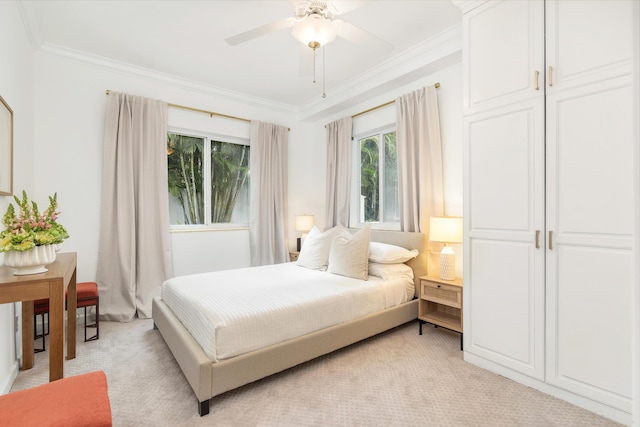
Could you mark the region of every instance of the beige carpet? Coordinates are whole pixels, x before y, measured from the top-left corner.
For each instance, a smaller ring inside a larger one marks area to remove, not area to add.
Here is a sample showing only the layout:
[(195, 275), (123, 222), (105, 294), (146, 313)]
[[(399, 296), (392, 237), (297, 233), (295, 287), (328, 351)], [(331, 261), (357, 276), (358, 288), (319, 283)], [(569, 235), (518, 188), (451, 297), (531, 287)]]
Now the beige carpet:
[[(115, 426), (430, 426), (618, 426), (614, 422), (464, 362), (457, 334), (425, 326), (423, 336), (418, 336), (418, 323), (411, 323), (329, 355), (212, 399), (211, 413), (203, 418), (198, 416), (195, 396), (157, 330), (152, 330), (152, 320), (138, 320), (131, 323), (101, 322), (101, 340), (84, 343), (82, 324), (78, 324), (78, 358), (65, 362), (65, 377), (95, 370), (104, 370), (108, 378), (110, 399)], [(48, 352), (36, 354), (35, 368), (19, 373), (12, 392), (48, 381)]]

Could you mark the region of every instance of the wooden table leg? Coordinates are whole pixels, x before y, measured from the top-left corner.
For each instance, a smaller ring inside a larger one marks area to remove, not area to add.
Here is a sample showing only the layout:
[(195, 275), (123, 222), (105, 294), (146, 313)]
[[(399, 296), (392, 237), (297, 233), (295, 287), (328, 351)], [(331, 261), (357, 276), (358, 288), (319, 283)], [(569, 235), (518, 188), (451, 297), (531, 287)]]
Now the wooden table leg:
[(33, 301), (22, 301), (22, 354), (23, 352), (22, 370), (27, 370), (32, 368), (34, 364), (34, 337), (33, 333), (34, 327)]
[(49, 318), (50, 326), (49, 330), (50, 336), (50, 346), (49, 350), (50, 354), (50, 381), (54, 381), (63, 378), (64, 370), (64, 284), (62, 280), (49, 281)]
[(67, 314), (68, 312), (67, 321), (67, 360), (74, 359), (76, 356), (76, 326), (77, 298), (76, 275), (76, 271), (75, 268), (67, 288)]

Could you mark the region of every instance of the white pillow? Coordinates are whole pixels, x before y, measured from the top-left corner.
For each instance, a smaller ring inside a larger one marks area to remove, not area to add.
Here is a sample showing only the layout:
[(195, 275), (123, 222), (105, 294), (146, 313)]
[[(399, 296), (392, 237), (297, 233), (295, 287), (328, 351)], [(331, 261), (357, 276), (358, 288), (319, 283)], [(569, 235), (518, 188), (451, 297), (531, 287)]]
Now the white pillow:
[(329, 254), (333, 237), (337, 230), (335, 227), (322, 233), (315, 225), (310, 231), (304, 241), (296, 264), (305, 268), (326, 271), (329, 259)]
[(416, 249), (410, 250), (397, 246), (378, 242), (370, 242), (370, 248), (369, 259), (371, 262), (385, 264), (395, 264), (404, 263), (416, 257), (419, 253)]
[(382, 278), (386, 280), (400, 278), (405, 278), (414, 279), (414, 274), (413, 269), (407, 265), (403, 263), (397, 264), (388, 264), (372, 263), (370, 262), (368, 266), (368, 274), (372, 276), (376, 276)]
[(363, 280), (367, 280), (368, 274), (368, 263), (370, 236), (370, 227), (368, 226), (360, 230), (353, 235), (343, 227), (340, 226), (332, 242), (329, 258), (328, 272), (349, 277)]

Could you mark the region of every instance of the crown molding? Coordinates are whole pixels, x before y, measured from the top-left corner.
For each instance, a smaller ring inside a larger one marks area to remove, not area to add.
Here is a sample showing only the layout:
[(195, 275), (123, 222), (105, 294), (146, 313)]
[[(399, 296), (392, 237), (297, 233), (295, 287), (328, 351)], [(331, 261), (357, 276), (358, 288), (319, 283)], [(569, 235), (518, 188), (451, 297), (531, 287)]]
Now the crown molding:
[(76, 62), (149, 80), (179, 88), (206, 94), (249, 105), (254, 107), (265, 108), (291, 114), (297, 113), (297, 109), (289, 105), (275, 102), (269, 100), (232, 91), (218, 87), (145, 68), (119, 61), (50, 43), (44, 42), (33, 4), (34, 0), (21, 0), (16, 2), (27, 35), (34, 52), (52, 55), (68, 59)]
[(405, 84), (407, 80), (414, 79), (434, 71), (434, 65), (450, 62), (442, 61), (461, 51), (461, 25), (457, 25), (384, 62), (346, 83), (331, 89), (331, 99), (316, 99), (300, 106), (292, 106), (199, 82), (104, 57), (49, 43), (44, 43), (39, 46), (37, 53), (55, 56), (83, 64), (163, 84), (244, 104), (252, 107), (265, 108), (296, 116), (305, 121), (317, 119), (342, 110), (357, 103)]
[(265, 99), (233, 91), (196, 81), (157, 71), (104, 57), (49, 43), (45, 43), (40, 46), (37, 53), (46, 54), (63, 58), (75, 62), (100, 68), (108, 71), (115, 72), (170, 86), (216, 97), (245, 104), (254, 107), (264, 108), (290, 114), (294, 114), (298, 111), (289, 105), (275, 102)]
[[(462, 25), (456, 25), (412, 48), (384, 62), (346, 83), (333, 88), (326, 99), (316, 99), (301, 106), (298, 117), (302, 121), (316, 120), (344, 110), (358, 103), (382, 94), (449, 65), (453, 62), (460, 60), (462, 47)], [(326, 103), (330, 99), (332, 103)]]
[[(460, 24), (450, 28), (414, 47), (395, 56), (342, 85), (332, 88), (329, 98), (312, 100), (300, 105), (292, 105), (280, 103), (169, 74), (54, 44), (43, 42), (31, 0), (17, 2), (31, 43), (37, 54), (45, 54), (59, 57), (76, 62), (170, 86), (216, 97), (258, 108), (264, 108), (296, 116), (300, 120), (306, 121), (313, 120), (341, 111), (357, 103), (384, 93), (443, 67), (455, 60), (462, 47), (462, 28)], [(453, 0), (453, 4), (481, 4), (485, 0)], [(118, 88), (104, 88), (116, 90)]]

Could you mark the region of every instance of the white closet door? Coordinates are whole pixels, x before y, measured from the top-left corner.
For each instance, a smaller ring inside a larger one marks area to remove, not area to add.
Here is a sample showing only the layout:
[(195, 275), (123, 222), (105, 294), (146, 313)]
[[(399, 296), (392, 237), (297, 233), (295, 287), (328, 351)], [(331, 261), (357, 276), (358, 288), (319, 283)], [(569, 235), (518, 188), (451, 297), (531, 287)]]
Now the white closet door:
[(634, 150), (631, 75), (547, 95), (547, 226), (552, 235), (547, 248), (547, 382), (627, 412), (631, 412), (633, 304), (635, 259), (633, 249), (634, 219)]
[(546, 61), (547, 93), (610, 78), (626, 75), (631, 72), (631, 63), (633, 38), (632, 33), (632, 1), (597, 1), (591, 0), (573, 1), (563, 1), (547, 0), (545, 8), (546, 30)]
[(546, 64), (552, 69), (546, 85), (547, 132), (547, 230), (552, 233), (551, 248), (547, 248), (546, 292), (547, 312), (547, 382), (626, 412), (631, 412), (632, 376), (633, 295), (636, 258), (633, 247), (636, 209), (634, 192), (635, 162), (632, 73), (632, 1), (548, 1), (546, 6), (547, 48)]
[(544, 3), (540, 1), (491, 1), (463, 16), (463, 62), (465, 77), (463, 91), (465, 115), (540, 96), (544, 89)]
[(465, 283), (465, 351), (538, 379), (544, 379), (544, 234), (544, 161), (544, 127), (543, 98), (537, 99), (506, 108), (493, 110), (465, 118), (465, 186), (466, 190), (465, 219), (467, 229), (465, 276), (470, 279)]

